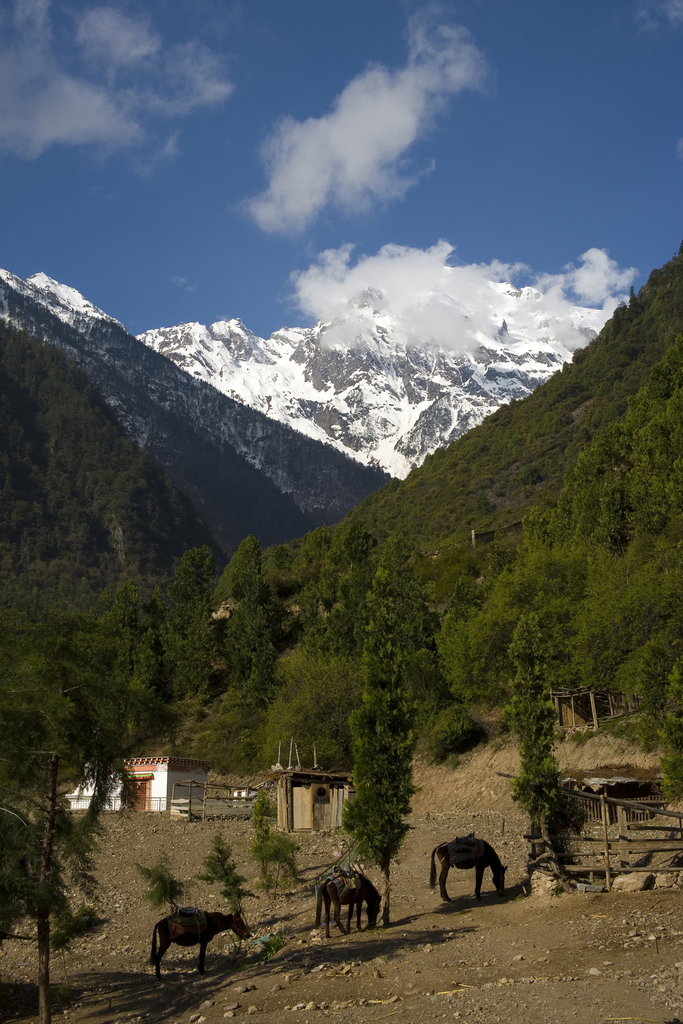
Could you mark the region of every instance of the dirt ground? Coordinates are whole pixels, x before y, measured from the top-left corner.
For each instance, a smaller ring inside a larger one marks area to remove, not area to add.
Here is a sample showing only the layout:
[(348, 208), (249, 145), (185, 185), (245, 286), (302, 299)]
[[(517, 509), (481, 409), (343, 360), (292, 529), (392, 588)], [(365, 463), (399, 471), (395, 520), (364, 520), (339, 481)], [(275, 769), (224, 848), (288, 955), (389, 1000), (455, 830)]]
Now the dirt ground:
[[(514, 809), (508, 782), (496, 773), (515, 771), (515, 749), (501, 742), (475, 751), (456, 771), (416, 765), (417, 793), (405, 847), (392, 869), (392, 927), (342, 935), (333, 926), (330, 940), (314, 930), (313, 879), (334, 861), (342, 839), (338, 833), (298, 836), (301, 883), (276, 900), (264, 896), (246, 901), (246, 915), (255, 936), (282, 931), (287, 945), (268, 962), (236, 960), (230, 935), (219, 935), (208, 948), (205, 976), (197, 974), (197, 949), (170, 948), (162, 963), (162, 984), (156, 983), (149, 960), (150, 938), (157, 915), (144, 900), (135, 861), (149, 866), (165, 851), (174, 873), (186, 882), (185, 902), (223, 910), (213, 887), (195, 879), (216, 832), (226, 837), (243, 872), (254, 885), (257, 877), (248, 855), (250, 824), (234, 821), (181, 823), (161, 814), (114, 813), (106, 817), (96, 867), (100, 924), (51, 960), (53, 985), (70, 984), (70, 1006), (60, 1002), (55, 1017), (84, 1024), (175, 1024), (214, 1024), (225, 1019), (250, 1015), (264, 1022), (315, 1022), (327, 1016), (354, 1022), (395, 1019), (408, 1024), (446, 1019), (537, 1024), (629, 1020), (671, 1022), (683, 1017), (683, 894), (678, 887), (635, 893), (551, 894), (546, 888), (524, 895), (527, 818)], [(492, 844), (508, 867), (506, 898), (498, 898), (486, 873), (480, 903), (473, 898), (474, 872), (450, 871), (448, 905), (428, 885), (430, 852), (440, 842), (472, 831)], [(7, 941), (0, 952), (2, 1020), (36, 1021), (36, 952), (33, 943)], [(585, 744), (561, 744), (559, 752), (565, 769), (629, 763), (649, 767), (648, 757), (631, 748), (598, 738)], [(366, 872), (380, 887), (376, 870)]]

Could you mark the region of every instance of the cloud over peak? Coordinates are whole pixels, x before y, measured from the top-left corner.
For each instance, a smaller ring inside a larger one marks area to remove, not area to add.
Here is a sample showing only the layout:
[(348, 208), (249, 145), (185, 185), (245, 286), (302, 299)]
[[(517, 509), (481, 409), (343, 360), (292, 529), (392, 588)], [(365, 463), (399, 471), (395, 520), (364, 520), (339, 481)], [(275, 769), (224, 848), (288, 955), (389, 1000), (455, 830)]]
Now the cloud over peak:
[[(487, 264), (449, 265), (454, 247), (444, 240), (425, 250), (391, 244), (384, 246), (374, 255), (362, 257), (351, 263), (352, 245), (323, 252), (309, 268), (292, 276), (297, 304), (304, 313), (331, 325), (325, 333), (328, 343), (352, 346), (366, 334), (370, 321), (366, 311), (383, 312), (400, 323), (407, 344), (463, 352), (471, 351), (502, 324), (514, 295), (515, 325), (520, 331), (549, 317), (553, 318), (553, 334), (571, 349), (586, 343), (586, 336), (576, 329), (576, 322), (599, 331), (619, 303), (637, 274), (636, 268), (620, 268), (603, 249), (591, 248), (580, 257), (578, 267), (569, 264), (562, 273), (533, 275), (524, 264), (506, 264), (495, 260)], [(533, 287), (514, 288), (511, 283), (525, 277)], [(586, 304), (590, 309), (577, 311), (577, 304)]]
[(326, 115), (301, 121), (288, 117), (282, 120), (262, 149), (268, 177), (268, 189), (246, 202), (246, 207), (261, 228), (269, 232), (301, 231), (311, 224), (328, 203), (353, 212), (365, 209), (374, 201), (384, 202), (402, 197), (417, 180), (420, 174), (405, 172), (402, 162), (409, 147), (429, 128), (435, 115), (451, 96), (465, 89), (481, 89), (487, 74), (487, 62), (463, 27), (436, 21), (437, 8), (429, 8), (409, 21), (409, 56), (405, 67), (394, 72), (381, 65), (370, 65), (343, 89)]

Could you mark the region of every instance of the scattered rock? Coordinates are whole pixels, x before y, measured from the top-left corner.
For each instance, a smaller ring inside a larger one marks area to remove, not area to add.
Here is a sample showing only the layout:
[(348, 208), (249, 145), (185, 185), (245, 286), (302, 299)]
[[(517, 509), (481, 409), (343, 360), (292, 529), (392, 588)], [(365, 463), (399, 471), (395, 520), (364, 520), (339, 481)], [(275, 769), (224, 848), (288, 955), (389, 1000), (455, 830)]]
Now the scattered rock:
[(317, 1005), (314, 1001), (310, 1001), (305, 1005), (305, 1009), (308, 1010), (317, 1010)]
[(601, 975), (601, 971), (597, 968), (593, 967), (588, 970), (588, 974), (593, 976), (597, 976)]
[(232, 1010), (228, 1010), (230, 1011), (226, 1011), (223, 1015), (224, 1018), (232, 1018), (236, 1016), (235, 1012)]
[(671, 888), (677, 884), (677, 874), (666, 872), (668, 873), (660, 873), (655, 876), (655, 884), (657, 888)]
[(199, 1006), (199, 1010), (205, 1010), (211, 1008), (214, 1004), (214, 1000), (206, 1000), (201, 1002)]
[(278, 983), (276, 983), (270, 990), (271, 994), (282, 990), (282, 986)]
[(376, 979), (381, 979), (383, 976), (379, 970), (378, 968), (373, 968), (373, 978)]
[(238, 1001), (233, 1003), (229, 1003), (224, 1006), (224, 1010), (228, 1011), (232, 1011), (237, 1010), (240, 1006), (241, 1005)]
[(618, 876), (612, 881), (611, 885), (612, 889), (624, 892), (634, 892), (643, 891), (651, 888), (654, 882), (654, 873), (632, 873)]
[(303, 1002), (299, 1002), (291, 1007), (290, 1009), (294, 1011), (301, 1010), (306, 1008), (306, 1004)]
[(247, 1011), (246, 1011), (248, 1015), (254, 1014), (259, 1012), (259, 1010), (257, 1006), (252, 1004), (248, 1007)]

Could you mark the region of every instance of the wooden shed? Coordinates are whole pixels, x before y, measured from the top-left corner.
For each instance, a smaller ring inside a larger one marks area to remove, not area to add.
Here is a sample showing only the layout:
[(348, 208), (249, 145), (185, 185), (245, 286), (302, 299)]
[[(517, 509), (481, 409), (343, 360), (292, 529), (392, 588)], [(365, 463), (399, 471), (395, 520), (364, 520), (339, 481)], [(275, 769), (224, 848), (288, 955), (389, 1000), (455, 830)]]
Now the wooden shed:
[(269, 779), (276, 782), (277, 800), (277, 826), (279, 830), (296, 832), (323, 831), (341, 826), (344, 801), (354, 801), (356, 791), (351, 784), (351, 773), (332, 773), (317, 769), (308, 770), (300, 767), (295, 769), (274, 769), (269, 774)]
[(596, 730), (605, 722), (631, 713), (638, 709), (639, 697), (626, 698), (622, 693), (608, 689), (602, 690), (595, 690), (589, 687), (579, 687), (551, 691), (550, 696), (555, 704), (558, 724), (561, 728), (592, 728)]

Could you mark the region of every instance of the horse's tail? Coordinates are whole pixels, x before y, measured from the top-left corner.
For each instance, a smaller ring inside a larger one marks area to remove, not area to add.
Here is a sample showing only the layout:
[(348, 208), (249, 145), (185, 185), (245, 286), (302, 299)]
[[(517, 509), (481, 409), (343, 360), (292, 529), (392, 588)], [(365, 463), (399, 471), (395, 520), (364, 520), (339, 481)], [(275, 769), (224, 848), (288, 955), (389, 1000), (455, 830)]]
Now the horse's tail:
[(319, 883), (315, 885), (316, 903), (316, 909), (315, 928), (319, 928), (320, 924), (322, 912), (323, 892), (323, 885), (326, 883)]
[(437, 878), (437, 874), (435, 860), (435, 856), (436, 852), (439, 847), (437, 845), (432, 852), (431, 857), (431, 866), (429, 882), (430, 888), (433, 889), (435, 888)]
[(150, 959), (153, 964), (156, 960), (157, 946), (157, 936), (159, 925), (157, 922), (154, 927), (152, 940), (151, 955)]

